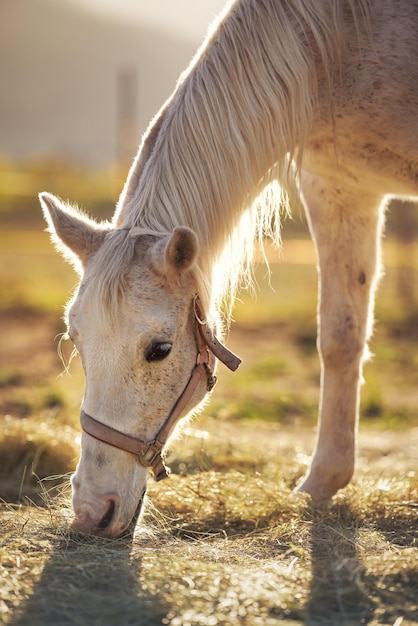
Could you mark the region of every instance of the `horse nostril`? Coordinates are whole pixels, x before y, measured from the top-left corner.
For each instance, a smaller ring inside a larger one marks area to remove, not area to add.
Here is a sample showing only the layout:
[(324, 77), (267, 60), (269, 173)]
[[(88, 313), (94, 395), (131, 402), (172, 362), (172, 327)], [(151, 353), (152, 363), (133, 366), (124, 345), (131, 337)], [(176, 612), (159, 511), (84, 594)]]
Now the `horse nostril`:
[(115, 509), (115, 504), (114, 500), (110, 500), (110, 503), (107, 511), (100, 521), (98, 525), (98, 529), (101, 530), (105, 530), (109, 525), (112, 519)]

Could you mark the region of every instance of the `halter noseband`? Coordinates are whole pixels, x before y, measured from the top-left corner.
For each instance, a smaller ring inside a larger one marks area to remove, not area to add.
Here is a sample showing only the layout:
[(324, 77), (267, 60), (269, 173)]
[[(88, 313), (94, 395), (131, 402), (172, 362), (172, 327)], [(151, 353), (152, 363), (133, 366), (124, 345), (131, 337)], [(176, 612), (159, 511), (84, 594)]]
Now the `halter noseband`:
[(168, 476), (168, 471), (162, 458), (162, 450), (174, 426), (181, 416), (187, 406), (200, 382), (206, 379), (206, 388), (209, 393), (217, 382), (209, 364), (209, 351), (231, 370), (235, 372), (242, 360), (221, 344), (211, 330), (203, 313), (199, 296), (197, 294), (193, 300), (193, 309), (198, 331), (197, 336), (198, 350), (196, 362), (188, 381), (165, 421), (153, 440), (148, 442), (121, 432), (96, 420), (81, 409), (80, 416), (81, 427), (85, 433), (98, 440), (137, 456), (140, 463), (145, 467), (150, 467), (157, 482)]

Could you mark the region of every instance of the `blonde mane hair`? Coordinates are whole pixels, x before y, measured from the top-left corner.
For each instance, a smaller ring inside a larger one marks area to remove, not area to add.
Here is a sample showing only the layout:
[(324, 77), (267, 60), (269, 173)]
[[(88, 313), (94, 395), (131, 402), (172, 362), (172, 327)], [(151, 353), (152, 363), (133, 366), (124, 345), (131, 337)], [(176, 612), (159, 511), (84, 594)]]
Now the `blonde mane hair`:
[[(188, 226), (198, 235), (201, 251), (196, 276), (201, 297), (207, 310), (224, 302), (227, 318), (231, 313), (234, 296), (239, 285), (250, 281), (255, 242), (268, 235), (277, 243), (280, 238), (280, 206), (287, 208), (289, 196), (297, 187), (295, 175), (300, 164), (303, 148), (317, 112), (317, 96), (320, 89), (329, 91), (329, 109), (332, 114), (331, 86), (344, 50), (344, 3), (339, 0), (316, 2), (309, 0), (243, 0), (229, 6), (180, 80), (172, 96), (153, 120), (144, 138), (123, 190), (114, 219), (114, 227), (118, 229), (140, 227), (158, 236), (169, 233), (177, 226)], [(134, 241), (127, 230), (116, 230), (101, 249), (101, 292), (106, 293), (115, 288), (133, 256)], [(360, 16), (366, 13), (366, 0), (349, 0), (347, 6), (357, 29)]]

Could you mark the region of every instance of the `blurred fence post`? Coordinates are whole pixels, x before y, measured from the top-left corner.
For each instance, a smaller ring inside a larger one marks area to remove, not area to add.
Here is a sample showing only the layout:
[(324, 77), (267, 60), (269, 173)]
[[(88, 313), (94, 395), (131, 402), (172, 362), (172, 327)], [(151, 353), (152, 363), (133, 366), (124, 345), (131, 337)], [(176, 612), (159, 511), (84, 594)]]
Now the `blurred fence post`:
[(131, 163), (136, 152), (139, 139), (138, 126), (138, 77), (136, 68), (122, 68), (118, 71), (117, 78), (117, 131), (118, 135), (117, 139), (118, 163), (123, 166)]

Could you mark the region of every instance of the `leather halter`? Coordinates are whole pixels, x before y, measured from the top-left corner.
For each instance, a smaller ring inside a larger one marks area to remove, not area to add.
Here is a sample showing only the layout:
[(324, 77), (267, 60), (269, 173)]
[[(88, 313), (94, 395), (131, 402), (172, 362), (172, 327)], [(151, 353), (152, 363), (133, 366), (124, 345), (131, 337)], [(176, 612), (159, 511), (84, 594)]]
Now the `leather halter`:
[(197, 294), (193, 300), (193, 308), (198, 330), (197, 336), (198, 350), (196, 362), (185, 388), (177, 400), (162, 426), (153, 440), (146, 442), (136, 437), (124, 433), (102, 423), (87, 414), (81, 408), (80, 417), (81, 427), (85, 433), (98, 440), (135, 455), (143, 466), (151, 468), (156, 482), (168, 476), (168, 471), (162, 458), (162, 450), (174, 426), (180, 418), (194, 394), (200, 382), (206, 380), (206, 388), (209, 393), (216, 383), (216, 378), (213, 374), (209, 362), (209, 351), (231, 370), (235, 372), (242, 360), (221, 344), (211, 330), (203, 313), (199, 296)]

